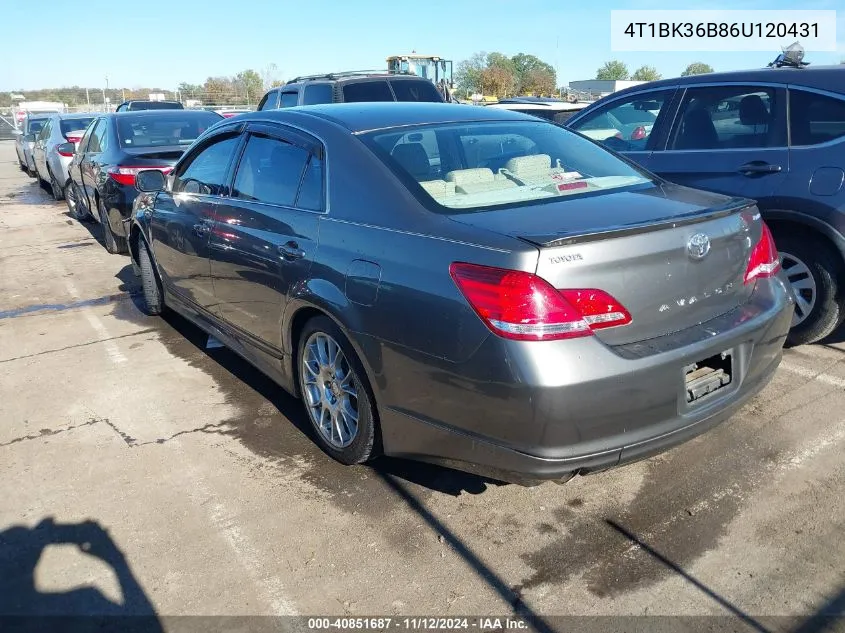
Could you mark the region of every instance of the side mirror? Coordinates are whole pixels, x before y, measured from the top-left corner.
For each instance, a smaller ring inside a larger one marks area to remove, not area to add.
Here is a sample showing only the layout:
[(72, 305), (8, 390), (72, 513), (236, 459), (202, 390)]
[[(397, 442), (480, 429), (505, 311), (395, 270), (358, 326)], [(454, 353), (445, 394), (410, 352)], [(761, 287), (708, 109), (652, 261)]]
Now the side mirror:
[(14, 129), (13, 132), (14, 135), (18, 135), (21, 136), (23, 135), (23, 131), (19, 129)]
[(149, 193), (153, 193), (161, 191), (165, 188), (165, 176), (162, 171), (154, 169), (143, 170), (138, 172), (135, 179), (135, 186), (140, 192)]
[(33, 133), (25, 135), (24, 134), (23, 140), (26, 142), (30, 143), (34, 143), (37, 135)]

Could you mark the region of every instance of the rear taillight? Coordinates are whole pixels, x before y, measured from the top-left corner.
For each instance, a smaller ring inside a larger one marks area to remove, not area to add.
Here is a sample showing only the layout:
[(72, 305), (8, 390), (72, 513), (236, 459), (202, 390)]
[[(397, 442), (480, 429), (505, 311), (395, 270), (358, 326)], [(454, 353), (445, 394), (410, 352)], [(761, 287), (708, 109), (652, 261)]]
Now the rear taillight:
[(81, 140), (82, 136), (72, 135), (68, 135), (66, 136), (65, 137), (68, 143), (77, 143)]
[(169, 173), (172, 168), (171, 166), (116, 166), (108, 170), (109, 176), (115, 181), (123, 185), (131, 186), (135, 186), (135, 176), (141, 171), (151, 169), (157, 169), (165, 174)]
[(62, 148), (62, 146), (57, 147), (57, 152), (60, 156), (67, 157), (73, 157), (74, 153), (72, 149), (70, 148)]
[(464, 263), (452, 263), (450, 273), (457, 286), (477, 314), (492, 331), (502, 337), (517, 340), (557, 340), (591, 335), (595, 329), (623, 325), (631, 322), (631, 317), (625, 308), (605, 291), (591, 289), (570, 289), (559, 291), (542, 278), (531, 273)]
[(765, 222), (761, 221), (762, 230), (760, 239), (752, 250), (745, 274), (744, 283), (748, 284), (753, 282), (759, 278), (769, 277), (777, 273), (780, 268), (780, 264), (779, 255), (772, 235), (768, 227)]
[(631, 140), (641, 140), (645, 138), (647, 134), (646, 129), (642, 126), (637, 126), (633, 131), (631, 135)]

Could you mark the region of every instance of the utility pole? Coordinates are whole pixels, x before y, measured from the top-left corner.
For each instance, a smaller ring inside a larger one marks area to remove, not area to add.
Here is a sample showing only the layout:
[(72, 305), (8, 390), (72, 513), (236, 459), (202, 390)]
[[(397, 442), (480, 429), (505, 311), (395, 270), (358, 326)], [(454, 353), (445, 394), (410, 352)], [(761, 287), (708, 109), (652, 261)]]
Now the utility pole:
[(91, 106), (89, 90), (86, 86), (86, 99), (89, 110), (90, 110), (90, 104)]

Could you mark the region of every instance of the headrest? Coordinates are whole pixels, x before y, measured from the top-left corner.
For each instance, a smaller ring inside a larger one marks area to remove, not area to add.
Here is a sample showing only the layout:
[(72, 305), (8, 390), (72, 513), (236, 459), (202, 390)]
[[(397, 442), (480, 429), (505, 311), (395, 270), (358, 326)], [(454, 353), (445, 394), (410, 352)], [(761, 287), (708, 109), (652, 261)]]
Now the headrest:
[(450, 182), (454, 182), (456, 186), (460, 186), (466, 184), (494, 181), (494, 175), (491, 169), (487, 168), (474, 168), (468, 169), (451, 171), (446, 174), (446, 180)]
[(551, 156), (544, 154), (525, 156), (513, 158), (507, 161), (505, 168), (518, 177), (522, 173), (533, 173), (550, 170), (551, 166)]
[(741, 124), (749, 126), (760, 125), (764, 125), (769, 123), (769, 113), (762, 99), (759, 95), (747, 95), (740, 102), (739, 111)]

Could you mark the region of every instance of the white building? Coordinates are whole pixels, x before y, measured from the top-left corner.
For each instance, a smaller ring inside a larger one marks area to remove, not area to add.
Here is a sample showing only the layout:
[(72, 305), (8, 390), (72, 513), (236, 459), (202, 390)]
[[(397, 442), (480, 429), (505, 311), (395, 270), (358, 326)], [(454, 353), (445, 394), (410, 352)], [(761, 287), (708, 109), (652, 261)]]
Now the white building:
[(570, 90), (581, 93), (586, 93), (592, 95), (601, 97), (626, 88), (646, 83), (642, 81), (620, 80), (581, 80), (569, 82), (568, 86)]

